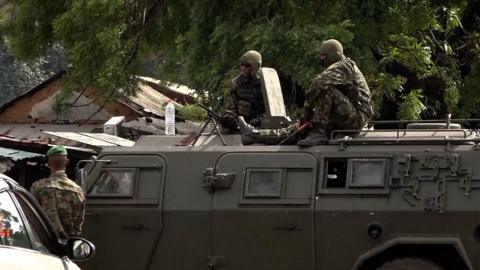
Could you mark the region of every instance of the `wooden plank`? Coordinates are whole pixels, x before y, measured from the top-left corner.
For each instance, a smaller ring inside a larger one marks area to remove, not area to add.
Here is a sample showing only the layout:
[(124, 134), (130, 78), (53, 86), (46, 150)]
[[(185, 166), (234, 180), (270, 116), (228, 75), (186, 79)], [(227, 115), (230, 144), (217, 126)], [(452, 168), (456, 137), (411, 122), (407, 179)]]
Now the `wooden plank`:
[(42, 131), (45, 133), (58, 137), (64, 138), (73, 141), (79, 142), (84, 144), (99, 147), (116, 146), (118, 145), (98, 139), (86, 136), (79, 133), (73, 132), (56, 132)]
[(267, 116), (286, 116), (286, 112), (280, 83), (278, 75), (275, 69), (271, 68), (263, 67), (260, 71), (260, 78), (262, 90)]
[(121, 146), (129, 147), (134, 145), (136, 143), (135, 142), (124, 138), (104, 133), (91, 133), (81, 132), (80, 134), (84, 135), (88, 137), (95, 138), (103, 141)]

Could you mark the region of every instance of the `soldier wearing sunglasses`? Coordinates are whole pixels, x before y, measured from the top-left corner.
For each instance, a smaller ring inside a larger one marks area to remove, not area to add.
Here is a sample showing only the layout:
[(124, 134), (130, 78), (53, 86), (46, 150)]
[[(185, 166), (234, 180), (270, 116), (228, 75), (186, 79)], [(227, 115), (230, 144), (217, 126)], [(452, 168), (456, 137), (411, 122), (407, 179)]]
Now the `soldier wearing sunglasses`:
[(224, 128), (231, 130), (237, 129), (237, 122), (238, 116), (242, 116), (246, 121), (254, 126), (258, 126), (260, 122), (259, 119), (263, 114), (265, 110), (259, 77), (259, 72), (262, 62), (262, 58), (260, 53), (251, 49), (240, 57), (240, 74), (232, 80), (232, 85), (229, 92), (229, 98), (227, 106), (227, 110), (222, 117), (222, 124)]

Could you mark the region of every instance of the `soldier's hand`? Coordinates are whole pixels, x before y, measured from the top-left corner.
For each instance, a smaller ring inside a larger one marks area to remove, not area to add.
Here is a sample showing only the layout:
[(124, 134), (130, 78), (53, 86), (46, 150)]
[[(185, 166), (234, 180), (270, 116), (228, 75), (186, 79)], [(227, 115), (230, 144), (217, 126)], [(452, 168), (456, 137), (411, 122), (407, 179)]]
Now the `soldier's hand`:
[(258, 118), (254, 118), (256, 119), (252, 119), (250, 122), (251, 125), (255, 127), (259, 127), (261, 124), (261, 120)]
[(220, 123), (224, 128), (229, 130), (233, 130), (237, 129), (237, 125), (235, 121), (235, 117), (232, 113), (227, 111), (227, 112), (224, 113), (221, 118)]
[(305, 131), (304, 130), (312, 127), (312, 124), (310, 122), (306, 121), (305, 121), (302, 119), (296, 123), (296, 130), (299, 132)]

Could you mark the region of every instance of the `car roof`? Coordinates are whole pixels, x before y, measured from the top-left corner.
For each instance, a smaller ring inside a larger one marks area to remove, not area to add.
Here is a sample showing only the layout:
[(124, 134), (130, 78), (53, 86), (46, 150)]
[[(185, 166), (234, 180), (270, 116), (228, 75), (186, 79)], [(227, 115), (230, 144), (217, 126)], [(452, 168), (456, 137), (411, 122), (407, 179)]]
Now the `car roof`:
[(9, 188), (16, 187), (16, 188), (20, 187), (16, 181), (15, 181), (11, 178), (5, 175), (0, 173), (0, 190), (7, 189), (11, 189)]

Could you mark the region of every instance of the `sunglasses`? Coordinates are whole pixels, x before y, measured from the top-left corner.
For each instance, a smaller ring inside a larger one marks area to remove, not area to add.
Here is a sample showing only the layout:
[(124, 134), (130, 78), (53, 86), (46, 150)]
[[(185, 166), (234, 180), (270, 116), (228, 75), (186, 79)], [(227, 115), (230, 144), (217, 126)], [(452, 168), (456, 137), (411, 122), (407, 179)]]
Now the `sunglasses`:
[(242, 66), (246, 67), (250, 67), (252, 66), (248, 63), (243, 61), (239, 64)]

